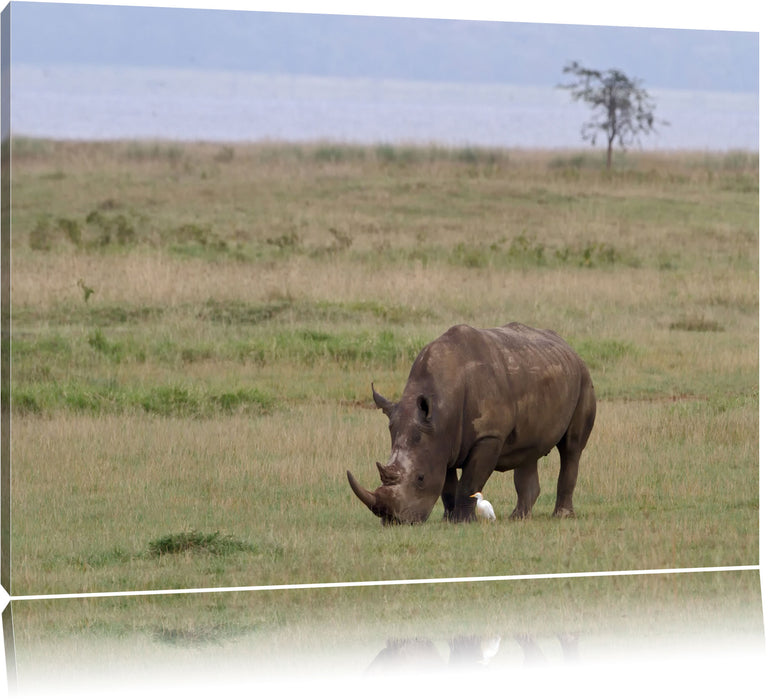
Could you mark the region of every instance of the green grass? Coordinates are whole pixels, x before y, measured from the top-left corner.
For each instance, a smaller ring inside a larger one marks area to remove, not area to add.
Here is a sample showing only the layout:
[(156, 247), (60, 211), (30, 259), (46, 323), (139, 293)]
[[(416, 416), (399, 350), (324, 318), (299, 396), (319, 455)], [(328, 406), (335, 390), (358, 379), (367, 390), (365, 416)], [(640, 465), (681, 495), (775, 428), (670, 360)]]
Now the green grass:
[(230, 535), (223, 535), (217, 532), (207, 534), (192, 530), (167, 535), (157, 538), (149, 542), (148, 550), (151, 555), (171, 555), (185, 553), (190, 551), (222, 556), (245, 551), (251, 552), (256, 549), (248, 543), (239, 540)]
[[(629, 154), (608, 174), (590, 154), (344, 145), (90, 143), (14, 141), (12, 245), (13, 594), (218, 586), (751, 564), (758, 561), (758, 196), (759, 162), (756, 154)], [(596, 428), (582, 460), (573, 521), (551, 519), (558, 465), (554, 452), (539, 465), (542, 490), (531, 521), (508, 522), (515, 498), (511, 474), (493, 475), (485, 490), (500, 519), (490, 527), (443, 524), (440, 503), (423, 527), (383, 528), (349, 490), (344, 472), (350, 468), (366, 486), (377, 485), (375, 462), (390, 453), (387, 420), (371, 405), (370, 382), (386, 396), (398, 398), (419, 348), (457, 322), (490, 327), (514, 320), (558, 331), (589, 365), (600, 401)], [(175, 554), (149, 556), (149, 544), (175, 540), (192, 543)], [(213, 537), (215, 551), (192, 544)], [(418, 606), (423, 593), (409, 593), (409, 607)]]

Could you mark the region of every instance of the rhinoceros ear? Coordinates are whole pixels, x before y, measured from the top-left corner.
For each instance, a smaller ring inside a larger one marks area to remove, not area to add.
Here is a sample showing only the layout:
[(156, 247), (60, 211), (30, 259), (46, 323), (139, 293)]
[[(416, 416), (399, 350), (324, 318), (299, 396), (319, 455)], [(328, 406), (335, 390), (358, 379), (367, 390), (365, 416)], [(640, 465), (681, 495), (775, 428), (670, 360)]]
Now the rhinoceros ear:
[(430, 422), (432, 415), (432, 404), (430, 398), (424, 395), (419, 395), (417, 399), (417, 406), (421, 420), (425, 422)]
[(396, 405), (381, 395), (376, 391), (374, 387), (374, 383), (371, 384), (374, 402), (389, 418), (395, 406)]

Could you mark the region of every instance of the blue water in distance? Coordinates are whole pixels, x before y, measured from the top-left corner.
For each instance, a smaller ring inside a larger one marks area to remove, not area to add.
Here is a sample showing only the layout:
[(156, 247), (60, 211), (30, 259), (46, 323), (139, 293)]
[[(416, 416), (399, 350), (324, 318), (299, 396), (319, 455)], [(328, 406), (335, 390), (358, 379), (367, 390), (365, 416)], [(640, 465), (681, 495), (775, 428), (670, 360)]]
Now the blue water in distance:
[[(13, 135), (71, 139), (161, 139), (234, 142), (249, 141), (336, 141), (355, 143), (429, 144), (533, 148), (583, 148), (579, 127), (591, 114), (586, 106), (572, 101), (568, 91), (555, 88), (495, 84), (463, 84), (257, 74), (240, 72), (112, 67), (58, 66), (46, 67), (13, 65), (11, 76), (11, 127)], [(656, 119), (670, 123), (640, 140), (642, 149), (759, 150), (759, 101), (757, 93), (696, 92), (647, 88), (654, 100)]]

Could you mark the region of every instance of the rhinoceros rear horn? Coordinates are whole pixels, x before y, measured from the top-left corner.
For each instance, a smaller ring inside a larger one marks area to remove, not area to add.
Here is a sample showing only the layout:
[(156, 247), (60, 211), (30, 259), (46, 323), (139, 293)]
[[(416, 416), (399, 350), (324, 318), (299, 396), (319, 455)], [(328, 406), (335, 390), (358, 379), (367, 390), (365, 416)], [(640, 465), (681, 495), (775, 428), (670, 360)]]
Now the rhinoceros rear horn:
[(384, 397), (377, 392), (374, 387), (374, 383), (372, 383), (372, 394), (375, 403), (389, 418), (395, 406), (395, 404)]
[(400, 479), (399, 474), (396, 469), (393, 469), (389, 466), (387, 467), (383, 465), (378, 461), (376, 464), (381, 480), (384, 485), (389, 485), (398, 483)]
[(375, 508), (377, 504), (377, 499), (374, 493), (363, 488), (348, 469), (347, 474), (348, 481), (351, 487), (356, 496), (373, 512), (375, 512)]

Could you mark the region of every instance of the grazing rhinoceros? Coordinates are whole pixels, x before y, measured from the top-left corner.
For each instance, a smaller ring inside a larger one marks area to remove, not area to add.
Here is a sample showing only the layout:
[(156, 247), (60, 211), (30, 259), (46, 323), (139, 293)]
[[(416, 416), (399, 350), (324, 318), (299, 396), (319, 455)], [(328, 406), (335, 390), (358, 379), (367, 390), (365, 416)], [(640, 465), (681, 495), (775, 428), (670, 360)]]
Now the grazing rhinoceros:
[(476, 503), (470, 496), (482, 489), (493, 471), (513, 470), (518, 502), (510, 517), (528, 517), (539, 494), (538, 459), (557, 446), (561, 459), (554, 516), (574, 515), (572, 497), (577, 477), (580, 456), (594, 424), (596, 403), (592, 381), (584, 362), (556, 333), (513, 323), (498, 328), (483, 330), (457, 324), (421, 350), (412, 367), (401, 399), (394, 404), (372, 389), (375, 404), (388, 416), (393, 451), (387, 464), (376, 463), (383, 484), (374, 491), (365, 490), (348, 470), (348, 480), (356, 496), (386, 524), (425, 522), (441, 494), (445, 518), (454, 521), (474, 520)]

